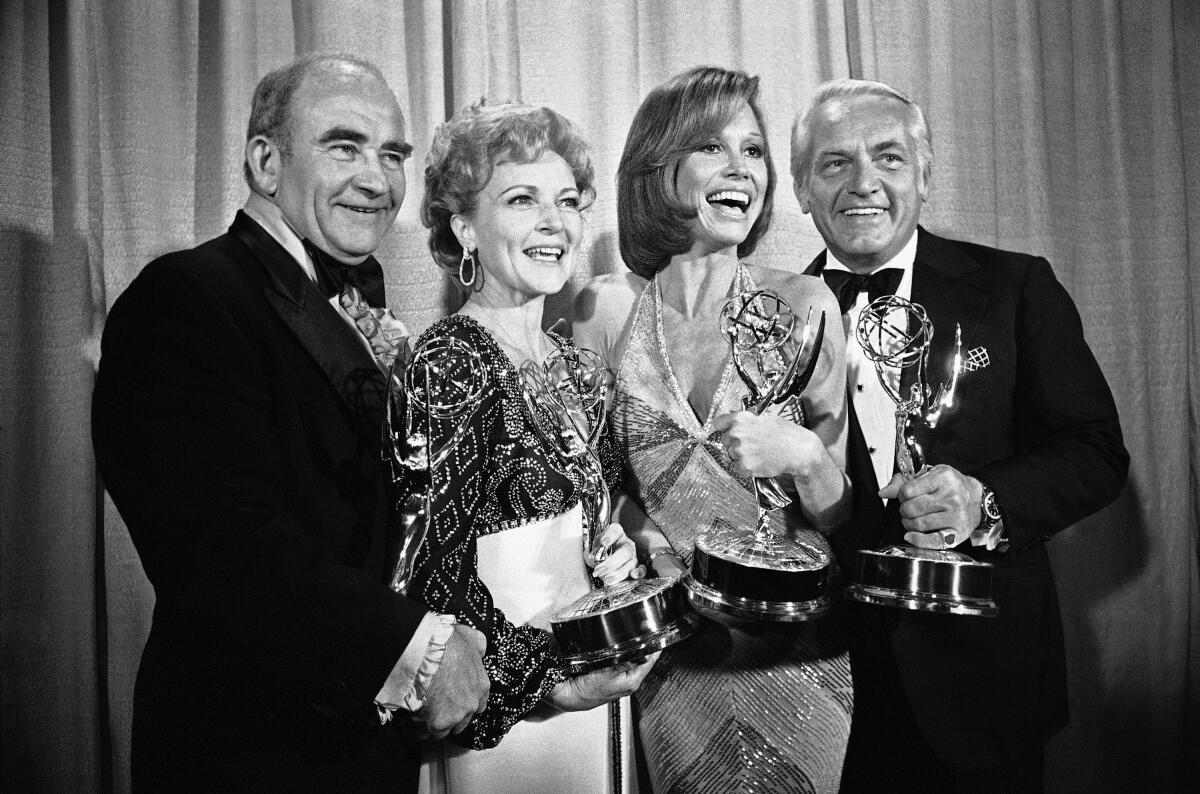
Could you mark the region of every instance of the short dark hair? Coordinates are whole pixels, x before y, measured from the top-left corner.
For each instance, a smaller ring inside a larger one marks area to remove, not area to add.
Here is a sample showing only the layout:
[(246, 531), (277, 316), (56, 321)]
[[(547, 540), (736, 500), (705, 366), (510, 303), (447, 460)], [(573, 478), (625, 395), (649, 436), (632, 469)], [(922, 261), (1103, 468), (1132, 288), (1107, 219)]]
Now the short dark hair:
[(561, 156), (571, 169), (584, 209), (595, 199), (594, 171), (589, 148), (570, 121), (552, 109), (516, 103), (488, 105), (481, 101), (465, 108), (436, 129), (425, 167), (425, 190), (421, 206), (421, 221), (430, 231), (429, 246), (435, 262), (444, 269), (457, 270), (464, 250), (451, 228), (451, 217), (456, 214), (471, 215), (478, 205), (478, 196), (490, 180), (496, 164), (504, 159), (528, 164), (540, 158), (544, 152), (551, 151)]
[(924, 114), (920, 106), (903, 93), (881, 82), (844, 78), (825, 82), (818, 86), (812, 99), (797, 115), (792, 128), (790, 168), (793, 179), (798, 188), (803, 188), (811, 176), (813, 153), (812, 128), (814, 117), (818, 110), (828, 104), (838, 104), (857, 97), (870, 96), (896, 100), (905, 106), (907, 116), (905, 127), (915, 143), (919, 170), (924, 178), (928, 178), (933, 158), (931, 133)]
[(617, 202), (619, 250), (627, 267), (638, 275), (649, 279), (675, 256), (688, 250), (693, 242), (690, 224), (697, 214), (696, 209), (682, 205), (675, 193), (674, 184), (680, 161), (700, 144), (722, 131), (736, 116), (744, 102), (749, 106), (763, 134), (763, 154), (769, 176), (760, 214), (737, 251), (739, 258), (749, 256), (770, 225), (776, 177), (766, 136), (766, 126), (758, 101), (759, 78), (739, 71), (701, 65), (677, 75), (651, 91), (642, 102), (632, 122), (617, 170)]
[[(347, 66), (370, 74), (387, 84), (382, 72), (372, 62), (347, 54), (308, 54), (269, 72), (260, 79), (254, 90), (246, 137), (247, 142), (260, 135), (272, 140), (283, 158), (291, 157), (292, 149), (291, 128), (289, 121), (295, 94), (306, 77), (320, 73), (330, 74)], [(243, 174), (248, 184), (254, 184), (248, 163), (243, 162)]]

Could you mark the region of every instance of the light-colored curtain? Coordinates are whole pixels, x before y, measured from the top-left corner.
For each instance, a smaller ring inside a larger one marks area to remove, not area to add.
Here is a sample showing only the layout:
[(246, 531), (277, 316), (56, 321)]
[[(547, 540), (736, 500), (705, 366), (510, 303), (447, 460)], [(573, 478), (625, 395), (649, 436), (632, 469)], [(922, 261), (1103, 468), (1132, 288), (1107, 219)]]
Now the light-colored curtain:
[[(1051, 545), (1067, 636), (1072, 722), (1049, 746), (1047, 782), (1051, 792), (1176, 791), (1196, 781), (1200, 722), (1200, 583), (1196, 574), (1200, 515), (1200, 333), (1200, 5), (1190, 0), (897, 0), (645, 2), (630, 0), (386, 1), (6, 0), (0, 12), (0, 665), (0, 787), (7, 791), (126, 791), (132, 685), (154, 598), (119, 517), (97, 483), (89, 436), (89, 398), (106, 308), (150, 258), (220, 234), (245, 196), (240, 157), (251, 89), (262, 73), (304, 52), (349, 51), (378, 62), (405, 108), (416, 153), (404, 209), (382, 252), (390, 302), (419, 330), (455, 305), (455, 293), (432, 264), (418, 219), (423, 157), (434, 125), (479, 96), (548, 104), (575, 120), (594, 147), (599, 197), (588, 222), (589, 249), (568, 293), (593, 274), (618, 270), (613, 176), (629, 122), (645, 91), (682, 69), (702, 62), (758, 73), (779, 182), (774, 226), (754, 257), (760, 263), (797, 271), (821, 249), (820, 237), (795, 204), (787, 171), (789, 126), (802, 101), (821, 80), (843, 76), (880, 79), (907, 91), (926, 107), (934, 132), (933, 192), (923, 220), (934, 232), (1046, 255), (1077, 303), (1090, 341), (1116, 395), (1133, 461), (1129, 486), (1115, 505), (1058, 536)], [(566, 313), (566, 294), (547, 313)]]

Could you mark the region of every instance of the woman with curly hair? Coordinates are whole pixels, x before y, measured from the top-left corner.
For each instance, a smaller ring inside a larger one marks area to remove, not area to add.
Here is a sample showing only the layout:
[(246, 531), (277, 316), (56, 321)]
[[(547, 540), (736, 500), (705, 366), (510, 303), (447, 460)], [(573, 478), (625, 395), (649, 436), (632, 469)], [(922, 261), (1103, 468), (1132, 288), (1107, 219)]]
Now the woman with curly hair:
[(519, 370), (528, 362), (539, 363), (570, 341), (542, 330), (543, 302), (567, 283), (582, 244), (585, 211), (594, 198), (593, 169), (587, 147), (568, 120), (548, 108), (506, 104), (469, 106), (438, 129), (427, 161), (422, 216), (435, 260), (457, 278), (469, 295), (459, 312), (432, 325), (421, 338), (450, 337), (475, 352), (483, 364), (487, 379), (477, 408), (465, 419), (433, 420), (430, 449), (439, 449), (454, 437), (454, 452), (434, 471), (426, 542), (416, 558), (410, 594), (483, 632), (488, 641), (484, 664), (492, 683), (487, 708), (459, 733), (429, 748), (423, 776), (430, 790), (458, 792), (627, 792), (634, 783), (629, 710), (614, 703), (636, 689), (655, 660), (621, 665), (574, 677), (567, 676), (548, 629), (550, 616), (589, 590), (591, 576), (613, 585), (635, 572), (634, 545), (616, 523), (594, 533), (610, 551), (601, 562), (581, 551), (587, 527), (580, 508), (588, 483), (537, 430)]

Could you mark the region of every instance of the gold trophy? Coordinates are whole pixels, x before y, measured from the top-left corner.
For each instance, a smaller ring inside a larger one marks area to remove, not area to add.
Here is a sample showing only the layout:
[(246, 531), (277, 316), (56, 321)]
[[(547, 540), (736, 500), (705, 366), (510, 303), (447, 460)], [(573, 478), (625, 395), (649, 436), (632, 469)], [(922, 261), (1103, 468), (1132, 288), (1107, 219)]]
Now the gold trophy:
[[(697, 538), (687, 583), (693, 603), (740, 619), (785, 622), (809, 620), (824, 615), (830, 605), (829, 588), (832, 560), (827, 552), (807, 542), (781, 534), (772, 527), (769, 514), (792, 501), (775, 480), (753, 478), (758, 511), (756, 528), (712, 527)], [(801, 394), (813, 375), (823, 340), (825, 325), (824, 312), (814, 330), (810, 307), (797, 349), (791, 342), (797, 319), (788, 304), (773, 291), (762, 289), (737, 294), (726, 303), (720, 315), (720, 328), (730, 345), (733, 365), (749, 392), (743, 400), (744, 409), (758, 414)]]
[[(484, 361), (473, 348), (455, 337), (438, 335), (425, 339), (414, 351), (402, 346), (389, 372), (387, 401), (384, 425), (384, 459), (389, 463), (394, 484), (407, 487), (408, 495), (400, 506), (400, 531), (389, 556), (393, 572), (388, 584), (394, 592), (405, 594), (410, 586), (416, 557), (425, 540), (432, 507), (430, 503), (436, 471), (458, 442), (466, 425), (466, 418), (478, 407), (487, 379)], [(436, 450), (429, 449), (433, 420), (459, 419), (449, 440)], [(413, 487), (412, 477), (425, 487)]]
[[(925, 469), (925, 457), (918, 435), (934, 430), (945, 413), (953, 408), (958, 376), (964, 370), (961, 352), (961, 327), (957, 328), (949, 382), (940, 385), (935, 395), (928, 383), (927, 365), (934, 328), (923, 307), (892, 294), (872, 301), (861, 313), (855, 333), (865, 355), (874, 363), (879, 381), (896, 406), (896, 464), (902, 476), (911, 480)], [(847, 596), (860, 602), (937, 613), (994, 617), (999, 612), (992, 595), (992, 566), (955, 550), (928, 550), (902, 543), (875, 550), (858, 550), (856, 582), (846, 588)], [(889, 380), (886, 368), (915, 368), (915, 377), (907, 400)]]
[[(540, 365), (528, 361), (521, 367), (526, 402), (535, 426), (545, 442), (559, 453), (561, 459), (581, 474), (585, 484), (582, 555), (592, 550), (598, 562), (607, 550), (596, 547), (598, 537), (610, 522), (611, 502), (597, 449), (607, 414), (607, 396), (610, 380), (607, 368), (593, 351), (575, 347), (560, 347)], [(558, 611), (551, 619), (551, 628), (569, 674), (574, 675), (644, 657), (690, 636), (697, 621), (681, 583), (664, 577), (624, 581), (609, 587), (592, 580), (596, 588)]]

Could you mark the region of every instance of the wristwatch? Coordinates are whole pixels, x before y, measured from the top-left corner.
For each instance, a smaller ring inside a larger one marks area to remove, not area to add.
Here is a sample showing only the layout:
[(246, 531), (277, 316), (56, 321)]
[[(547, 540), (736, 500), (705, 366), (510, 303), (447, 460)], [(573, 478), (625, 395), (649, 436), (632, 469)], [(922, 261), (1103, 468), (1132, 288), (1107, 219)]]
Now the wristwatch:
[(987, 484), (982, 483), (982, 492), (980, 508), (980, 520), (973, 533), (985, 534), (991, 531), (994, 526), (1001, 521), (1002, 517), (994, 492)]

